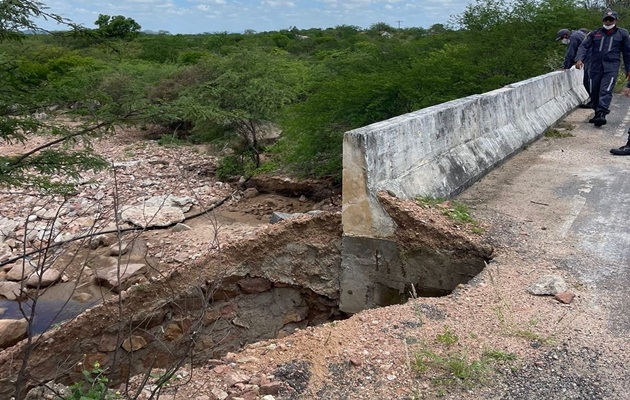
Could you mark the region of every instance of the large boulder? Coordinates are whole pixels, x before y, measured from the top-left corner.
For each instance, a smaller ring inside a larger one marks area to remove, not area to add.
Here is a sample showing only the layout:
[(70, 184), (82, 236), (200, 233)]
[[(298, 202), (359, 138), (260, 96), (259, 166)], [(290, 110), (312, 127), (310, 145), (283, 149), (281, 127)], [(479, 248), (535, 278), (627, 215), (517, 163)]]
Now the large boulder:
[(12, 346), (27, 336), (28, 324), (27, 319), (12, 320), (14, 319), (5, 319), (0, 321), (0, 348), (6, 348)]
[(139, 205), (127, 208), (120, 214), (123, 221), (128, 222), (134, 225), (142, 228), (159, 227), (165, 227), (173, 225), (180, 222), (183, 222), (185, 218), (184, 213), (181, 208), (164, 206), (163, 207)]
[(138, 282), (147, 271), (147, 266), (144, 264), (123, 264), (119, 266), (116, 265), (96, 271), (94, 277), (96, 283), (106, 287), (117, 293), (125, 290), (134, 283)]

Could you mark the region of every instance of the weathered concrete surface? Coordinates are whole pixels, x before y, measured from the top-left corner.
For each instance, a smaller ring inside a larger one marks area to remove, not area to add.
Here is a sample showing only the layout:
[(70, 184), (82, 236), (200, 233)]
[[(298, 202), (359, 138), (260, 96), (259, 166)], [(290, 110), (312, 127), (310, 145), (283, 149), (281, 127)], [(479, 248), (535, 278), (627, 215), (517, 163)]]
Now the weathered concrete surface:
[(555, 72), (513, 84), (501, 89), (448, 102), (347, 132), (344, 139), (343, 158), (343, 216), (344, 234), (352, 236), (386, 237), (392, 234), (394, 226), (374, 196), (380, 190), (392, 191), (398, 197), (411, 199), (418, 196), (453, 197), (516, 152), (539, 137), (552, 125), (563, 117), (588, 96), (582, 86), (581, 71), (571, 70), (565, 73)]
[[(352, 292), (357, 294), (343, 298), (340, 306), (343, 311), (352, 312), (377, 305), (364, 297), (364, 290), (356, 291), (357, 272), (355, 268), (359, 249), (363, 248), (369, 253), (375, 249), (372, 239), (388, 239), (395, 233), (396, 224), (379, 203), (376, 192), (385, 190), (401, 198), (412, 199), (420, 196), (443, 197), (449, 198), (459, 193), (517, 152), (538, 138), (550, 127), (588, 97), (582, 85), (582, 71), (571, 70), (564, 72), (555, 72), (513, 84), (497, 90), (448, 102), (347, 132), (344, 137), (343, 160), (343, 212), (344, 248), (342, 258), (342, 294), (346, 284), (355, 288)], [(361, 244), (361, 238), (367, 239)]]

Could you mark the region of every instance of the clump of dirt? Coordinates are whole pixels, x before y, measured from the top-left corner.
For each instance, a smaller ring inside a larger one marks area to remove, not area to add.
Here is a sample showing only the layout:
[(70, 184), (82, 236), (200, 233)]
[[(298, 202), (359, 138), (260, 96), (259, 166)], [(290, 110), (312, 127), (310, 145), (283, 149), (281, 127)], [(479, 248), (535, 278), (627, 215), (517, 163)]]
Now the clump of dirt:
[(341, 206), (341, 185), (331, 179), (323, 180), (306, 179), (300, 180), (291, 177), (279, 176), (260, 175), (252, 178), (243, 185), (247, 188), (252, 187), (264, 193), (272, 193), (293, 198), (297, 198), (304, 197), (316, 202), (329, 201), (336, 206)]
[(444, 213), (451, 207), (448, 202), (430, 207), (420, 206), (416, 201), (396, 198), (385, 192), (379, 192), (377, 195), (380, 202), (389, 215), (397, 223), (396, 237), (402, 246), (416, 247), (421, 245), (426, 247), (453, 251), (458, 254), (467, 253), (477, 253), (481, 258), (490, 259), (493, 252), (493, 247), (487, 243), (487, 239), (481, 234), (483, 227), (480, 222), (468, 223), (458, 221)]

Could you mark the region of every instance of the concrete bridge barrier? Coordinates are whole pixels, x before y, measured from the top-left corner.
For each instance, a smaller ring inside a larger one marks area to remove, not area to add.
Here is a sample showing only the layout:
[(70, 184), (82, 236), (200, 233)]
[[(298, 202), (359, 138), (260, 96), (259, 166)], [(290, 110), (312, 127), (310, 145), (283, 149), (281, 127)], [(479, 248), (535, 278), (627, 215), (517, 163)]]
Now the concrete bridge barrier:
[[(436, 197), (451, 198), (459, 193), (526, 146), (543, 135), (545, 131), (586, 99), (588, 95), (582, 84), (582, 71), (572, 69), (564, 72), (554, 72), (516, 83), (487, 93), (471, 96), (430, 107), (354, 130), (345, 133), (343, 148), (343, 238), (340, 310), (351, 313), (380, 305), (381, 289), (386, 279), (381, 272), (375, 275), (375, 263), (398, 262), (396, 257), (375, 261), (374, 255), (378, 252), (382, 257), (384, 244), (389, 250), (385, 253), (395, 254), (391, 240), (397, 226), (379, 203), (376, 193), (385, 190), (399, 198)], [(393, 274), (392, 281), (398, 283), (388, 289), (403, 290), (400, 277)]]

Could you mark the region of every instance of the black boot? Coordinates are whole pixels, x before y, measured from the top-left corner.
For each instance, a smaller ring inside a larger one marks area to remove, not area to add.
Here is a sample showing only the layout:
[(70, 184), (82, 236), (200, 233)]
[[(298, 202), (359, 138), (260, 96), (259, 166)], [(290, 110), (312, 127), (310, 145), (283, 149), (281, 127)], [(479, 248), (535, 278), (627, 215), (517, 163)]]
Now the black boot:
[(603, 111), (599, 111), (601, 112), (596, 113), (595, 118), (594, 116), (593, 122), (596, 127), (600, 127), (604, 125), (606, 125), (607, 121), (606, 120), (606, 115)]
[(587, 121), (590, 123), (594, 123), (600, 113), (601, 112), (595, 112), (594, 116)]
[(593, 105), (591, 101), (590, 100), (586, 103), (583, 103), (578, 106), (579, 108), (584, 109), (592, 109), (593, 107)]
[(611, 148), (610, 153), (614, 155), (630, 155), (630, 131), (628, 141), (625, 145), (619, 148), (612, 149)]

